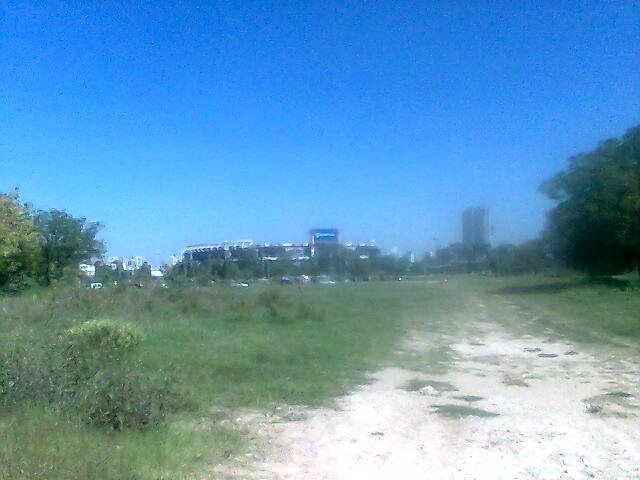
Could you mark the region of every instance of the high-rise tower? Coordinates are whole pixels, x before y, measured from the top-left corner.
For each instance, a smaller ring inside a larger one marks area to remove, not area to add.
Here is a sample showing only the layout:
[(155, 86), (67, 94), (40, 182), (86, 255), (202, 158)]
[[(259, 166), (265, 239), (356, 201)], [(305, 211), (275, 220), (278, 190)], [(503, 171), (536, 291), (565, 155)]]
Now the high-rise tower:
[(477, 207), (475, 208), (468, 208), (463, 211), (462, 218), (462, 238), (464, 247), (469, 250), (476, 250), (490, 247), (490, 232), (488, 212), (486, 208)]

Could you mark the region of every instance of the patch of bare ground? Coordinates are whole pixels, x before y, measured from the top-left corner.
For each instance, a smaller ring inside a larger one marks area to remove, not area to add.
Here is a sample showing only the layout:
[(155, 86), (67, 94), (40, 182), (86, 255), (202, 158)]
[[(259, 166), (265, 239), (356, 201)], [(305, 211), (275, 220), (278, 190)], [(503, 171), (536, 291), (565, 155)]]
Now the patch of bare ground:
[(580, 345), (529, 336), (516, 338), (485, 318), (479, 318), (467, 333), (457, 336), (413, 336), (402, 351), (416, 352), (419, 348), (450, 350), (448, 370), (440, 374), (425, 369), (387, 368), (373, 374), (371, 384), (361, 386), (347, 396), (337, 400), (335, 408), (310, 409), (286, 407), (267, 413), (246, 412), (233, 419), (234, 424), (248, 433), (260, 447), (248, 455), (213, 468), (213, 475), (232, 478), (318, 480), (325, 479), (633, 479), (640, 478), (640, 437), (639, 433), (640, 383), (639, 360), (628, 355), (624, 349), (584, 350)]

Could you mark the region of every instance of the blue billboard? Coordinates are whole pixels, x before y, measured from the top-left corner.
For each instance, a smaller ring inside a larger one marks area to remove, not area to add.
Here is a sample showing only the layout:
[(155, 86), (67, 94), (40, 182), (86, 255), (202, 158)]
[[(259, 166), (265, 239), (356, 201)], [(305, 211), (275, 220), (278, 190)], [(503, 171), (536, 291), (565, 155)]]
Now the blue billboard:
[(332, 228), (320, 228), (311, 230), (311, 242), (313, 245), (324, 244), (335, 244), (339, 243), (339, 233), (338, 229)]

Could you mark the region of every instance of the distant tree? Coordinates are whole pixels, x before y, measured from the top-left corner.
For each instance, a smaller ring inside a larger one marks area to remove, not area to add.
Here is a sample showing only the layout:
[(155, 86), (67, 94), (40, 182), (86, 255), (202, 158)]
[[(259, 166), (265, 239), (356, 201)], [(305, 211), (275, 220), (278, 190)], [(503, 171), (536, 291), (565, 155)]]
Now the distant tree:
[(448, 264), (456, 262), (460, 262), (466, 259), (466, 253), (464, 247), (461, 243), (455, 243), (446, 247), (436, 250), (436, 262), (441, 265)]
[(84, 217), (76, 218), (63, 211), (54, 209), (49, 211), (36, 211), (34, 221), (40, 237), (41, 245), (41, 274), (45, 282), (49, 284), (54, 280), (61, 278), (66, 268), (71, 267), (75, 268), (81, 262), (90, 260), (91, 257), (102, 256), (105, 250), (104, 243), (95, 237), (102, 226), (98, 223), (88, 222)]
[(344, 269), (344, 256), (343, 252), (344, 248), (340, 245), (320, 245), (316, 247), (316, 251), (314, 256), (311, 260), (311, 273), (315, 275), (320, 274), (329, 274), (334, 275), (342, 273)]
[(269, 275), (273, 277), (292, 276), (297, 273), (297, 269), (291, 260), (287, 258), (278, 258), (278, 260), (272, 261), (268, 261), (269, 263), (265, 265), (264, 269), (262, 269), (267, 271), (259, 276), (265, 276)]
[(497, 246), (489, 251), (487, 265), (490, 271), (496, 275), (516, 275), (530, 273), (538, 273), (555, 267), (554, 261), (547, 252), (546, 245), (542, 239), (535, 239), (523, 243), (519, 245), (506, 244)]
[(222, 266), (221, 273), (221, 277), (225, 279), (231, 279), (236, 280), (240, 278), (240, 270), (236, 262), (229, 260), (225, 260)]
[(380, 255), (370, 260), (370, 262), (372, 271), (377, 275), (398, 275), (407, 273), (409, 263), (392, 255)]
[(237, 265), (240, 272), (240, 276), (244, 278), (256, 278), (263, 275), (263, 268), (258, 256), (256, 249), (241, 249), (236, 252), (235, 257), (237, 260)]
[(120, 274), (123, 273), (117, 269), (119, 268), (114, 269), (109, 265), (101, 264), (95, 265), (95, 280), (99, 282), (107, 283), (111, 283), (120, 280)]
[(347, 272), (350, 276), (358, 279), (367, 278), (372, 275), (372, 268), (370, 259), (366, 258), (360, 258), (354, 255), (354, 256), (348, 259), (346, 269), (347, 267)]
[(640, 126), (631, 129), (620, 139), (613, 139), (606, 141), (589, 153), (577, 155), (569, 159), (569, 167), (541, 185), (540, 190), (558, 203), (547, 215), (547, 234), (556, 252), (570, 266), (587, 272), (592, 275), (613, 274), (629, 271), (635, 267), (640, 272)]
[(39, 250), (38, 235), (33, 223), (28, 206), (22, 205), (19, 201), (17, 194), (8, 195), (0, 194), (0, 288), (11, 289), (16, 289), (21, 286), (26, 275), (34, 273), (37, 256)]

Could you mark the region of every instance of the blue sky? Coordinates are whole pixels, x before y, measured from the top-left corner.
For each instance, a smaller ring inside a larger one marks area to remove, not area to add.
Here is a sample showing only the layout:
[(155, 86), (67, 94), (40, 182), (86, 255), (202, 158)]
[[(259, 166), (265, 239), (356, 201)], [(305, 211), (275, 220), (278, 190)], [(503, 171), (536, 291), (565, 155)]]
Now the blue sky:
[(67, 2), (9, 3), (1, 20), (0, 68), (0, 192), (19, 186), (23, 199), (42, 209), (59, 208), (106, 224), (102, 233), (111, 255), (165, 257), (189, 244), (238, 239), (262, 241), (304, 241), (311, 226), (336, 226), (347, 241), (376, 239), (381, 246), (421, 251), (460, 240), (462, 208), (478, 205), (490, 208), (494, 243), (523, 241), (540, 233), (550, 203), (536, 191), (539, 184), (565, 166), (568, 157), (640, 123), (640, 4), (636, 2), (289, 2)]

